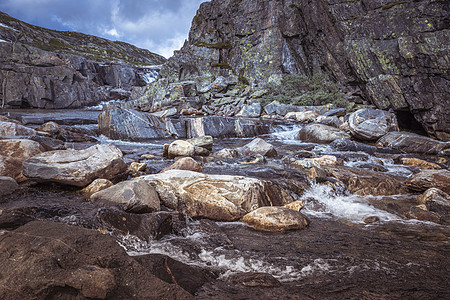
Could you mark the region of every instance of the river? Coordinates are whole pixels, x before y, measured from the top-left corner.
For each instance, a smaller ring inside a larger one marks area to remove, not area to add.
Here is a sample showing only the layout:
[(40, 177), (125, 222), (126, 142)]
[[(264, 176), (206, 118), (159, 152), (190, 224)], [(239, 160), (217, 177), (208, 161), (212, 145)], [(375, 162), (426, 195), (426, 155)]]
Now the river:
[[(165, 254), (184, 263), (210, 269), (218, 275), (217, 279), (203, 286), (196, 294), (197, 299), (450, 299), (450, 290), (448, 283), (450, 272), (450, 230), (448, 226), (406, 218), (377, 204), (380, 197), (353, 195), (344, 189), (339, 191), (325, 184), (311, 183), (310, 188), (300, 197), (306, 204), (302, 212), (312, 221), (306, 229), (279, 233), (259, 231), (239, 222), (220, 222), (186, 219), (187, 226), (175, 234), (167, 235), (158, 240), (143, 241), (132, 235), (121, 236), (117, 242), (132, 256), (153, 253)], [(305, 149), (316, 154), (326, 154), (334, 151), (329, 146), (301, 142), (294, 138), (302, 125), (287, 124), (286, 126), (273, 128), (272, 133), (261, 137), (275, 146), (279, 155), (273, 159), (253, 164), (244, 164), (248, 158), (239, 157), (234, 160), (223, 162), (212, 161), (203, 163), (204, 172), (214, 174), (243, 174), (247, 169), (258, 168), (285, 167), (283, 156)], [(74, 190), (56, 186), (30, 185), (25, 193), (17, 196), (18, 202), (2, 203), (3, 209), (20, 205), (57, 202), (69, 211), (63, 216), (58, 216), (59, 220), (72, 224), (80, 223), (90, 207)], [(85, 110), (55, 111), (8, 111), (9, 115), (32, 127), (52, 119), (69, 126), (77, 126), (95, 132), (98, 107)], [(104, 136), (96, 137), (101, 143), (112, 143), (121, 149), (128, 162), (136, 160), (144, 153), (154, 155), (154, 159), (145, 161), (155, 173), (173, 162), (162, 157), (162, 145), (172, 140), (155, 140), (139, 143), (111, 140)], [(235, 276), (244, 272), (257, 272), (270, 274), (282, 284), (259, 283), (252, 287), (241, 283), (246, 280)], [(396, 164), (390, 158), (381, 158), (386, 173), (408, 176), (412, 174), (411, 168)], [(214, 139), (214, 151), (229, 147), (237, 148), (253, 139)], [(380, 158), (370, 156), (363, 161), (359, 158), (345, 160), (345, 165), (355, 167), (363, 163), (380, 163)], [(405, 195), (395, 195), (382, 202), (400, 202)], [(377, 217), (380, 221), (368, 224), (362, 220), (366, 217)], [(91, 143), (72, 143), (73, 148), (85, 148)]]

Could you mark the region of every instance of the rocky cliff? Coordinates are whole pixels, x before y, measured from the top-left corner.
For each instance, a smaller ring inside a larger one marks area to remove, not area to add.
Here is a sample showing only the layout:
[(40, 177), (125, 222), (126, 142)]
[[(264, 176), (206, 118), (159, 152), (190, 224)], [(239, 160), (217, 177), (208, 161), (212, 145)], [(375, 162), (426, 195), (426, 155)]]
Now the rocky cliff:
[(60, 32), (31, 25), (20, 21), (0, 12), (0, 108), (72, 108), (94, 104), (102, 100), (118, 98), (128, 98), (139, 95), (147, 84), (146, 79), (147, 74), (155, 71), (159, 65), (167, 61), (164, 57), (122, 42), (114, 42), (101, 38), (74, 32)]
[(161, 71), (160, 76), (175, 81), (194, 79), (203, 85), (220, 75), (239, 79), (243, 82), (258, 83), (278, 79), (280, 74), (297, 73), (308, 76), (316, 72), (324, 72), (344, 86), (349, 94), (362, 97), (382, 109), (392, 109), (396, 112), (400, 122), (406, 130), (421, 126), (430, 135), (443, 140), (450, 140), (450, 54), (449, 1), (431, 0), (413, 0), (403, 1), (381, 0), (316, 0), (312, 1), (282, 0), (213, 0), (202, 4), (193, 20), (188, 42), (169, 61)]

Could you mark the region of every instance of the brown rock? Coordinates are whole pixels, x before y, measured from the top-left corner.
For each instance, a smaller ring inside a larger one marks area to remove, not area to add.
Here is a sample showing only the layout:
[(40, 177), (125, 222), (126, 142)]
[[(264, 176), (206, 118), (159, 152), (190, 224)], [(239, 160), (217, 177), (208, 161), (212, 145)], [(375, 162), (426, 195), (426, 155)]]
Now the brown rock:
[(299, 211), (304, 208), (304, 203), (301, 201), (296, 201), (285, 205), (284, 207), (295, 211)]
[(38, 142), (30, 140), (22, 139), (6, 139), (4, 140), (0, 140), (0, 176), (8, 176), (14, 178), (16, 181), (21, 182), (25, 181), (26, 179), (22, 174), (22, 163), (27, 159), (43, 152), (44, 149)]
[(146, 167), (147, 169), (147, 165), (146, 163), (132, 162), (130, 165), (129, 169), (136, 172), (140, 172), (145, 171)]
[(423, 169), (432, 170), (438, 170), (443, 168), (437, 164), (425, 161), (420, 159), (414, 158), (402, 158), (401, 160), (402, 164), (416, 166)]
[(12, 193), (19, 188), (19, 186), (15, 180), (13, 178), (4, 176), (0, 176), (0, 200), (2, 196), (5, 196)]
[(179, 159), (169, 167), (163, 169), (161, 172), (164, 172), (170, 170), (176, 170), (174, 169), (181, 170), (185, 170), (197, 172), (201, 172), (203, 171), (203, 167), (196, 161), (193, 158), (189, 157), (184, 157)]
[(242, 219), (243, 222), (255, 227), (257, 229), (264, 230), (277, 231), (281, 231), (302, 229), (309, 225), (309, 221), (304, 215), (297, 211), (283, 207), (262, 207), (255, 210), (245, 215)]
[(446, 193), (450, 193), (450, 171), (446, 170), (426, 170), (414, 175), (409, 178), (405, 182), (409, 189), (416, 191), (424, 191), (432, 187), (437, 188), (441, 190)]
[(130, 256), (119, 246), (114, 238), (108, 235), (103, 235), (99, 231), (86, 229), (61, 223), (34, 221), (3, 235), (0, 244), (0, 263), (3, 275), (0, 279), (0, 299), (136, 299), (138, 294), (140, 299), (194, 299), (190, 294), (175, 284), (169, 284), (155, 277), (147, 267)]
[(342, 166), (336, 167), (328, 167), (324, 166), (329, 176), (334, 177), (344, 183), (348, 190), (358, 195), (393, 195), (407, 193), (407, 189), (404, 183), (405, 177), (381, 173), (364, 169), (347, 167)]
[(168, 156), (169, 158), (173, 158), (179, 156), (194, 156), (195, 152), (195, 146), (190, 143), (186, 141), (180, 140), (178, 140), (171, 143), (168, 148)]
[(89, 185), (83, 189), (82, 188), (81, 193), (85, 194), (89, 196), (95, 193), (110, 187), (114, 185), (110, 180), (104, 179), (96, 179)]
[(349, 135), (343, 131), (334, 127), (329, 126), (321, 124), (311, 124), (304, 127), (300, 130), (298, 135), (298, 139), (305, 142), (322, 143), (330, 143), (337, 139), (344, 138), (349, 138)]

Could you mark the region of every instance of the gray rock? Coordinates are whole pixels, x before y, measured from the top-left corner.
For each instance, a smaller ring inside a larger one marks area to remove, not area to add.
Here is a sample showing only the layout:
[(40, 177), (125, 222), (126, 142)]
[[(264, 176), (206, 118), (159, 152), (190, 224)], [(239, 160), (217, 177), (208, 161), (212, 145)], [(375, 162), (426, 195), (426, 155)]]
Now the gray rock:
[(345, 132), (337, 128), (321, 124), (309, 124), (301, 129), (298, 135), (298, 139), (305, 142), (322, 143), (330, 143), (340, 138), (349, 138), (349, 135)]
[(378, 140), (376, 145), (380, 147), (387, 147), (399, 150), (403, 152), (410, 153), (415, 153), (435, 155), (442, 151), (445, 151), (446, 149), (450, 149), (450, 142), (443, 142), (427, 137), (419, 135), (413, 133), (401, 132), (390, 132)]
[(351, 114), (348, 121), (350, 131), (353, 136), (359, 139), (371, 141), (372, 140), (376, 140), (380, 138), (389, 132), (394, 131), (398, 131), (399, 129), (396, 116), (389, 112), (381, 110), (367, 109), (361, 109)]
[(188, 142), (197, 147), (201, 147), (206, 149), (210, 151), (212, 151), (214, 140), (212, 136), (200, 136), (200, 137), (188, 139), (187, 142)]
[(112, 179), (127, 169), (122, 153), (119, 149), (112, 145), (108, 144), (96, 145), (84, 150), (59, 150), (47, 152), (37, 155), (24, 161), (22, 171), (25, 176), (36, 181), (49, 182), (53, 182), (83, 187), (89, 184), (97, 178)]
[(324, 116), (320, 116), (316, 118), (317, 123), (326, 125), (338, 128), (340, 128), (340, 127), (343, 123), (338, 117), (334, 116), (328, 117)]
[(122, 182), (110, 187), (97, 192), (91, 195), (90, 200), (105, 205), (111, 204), (117, 206), (124, 211), (132, 213), (147, 213), (161, 210), (160, 209), (160, 200), (158, 195), (153, 186), (144, 180), (136, 180), (130, 180)]
[(395, 149), (389, 148), (378, 147), (357, 142), (351, 140), (347, 138), (341, 138), (332, 142), (330, 145), (334, 148), (339, 151), (347, 151), (356, 152), (361, 151), (365, 152), (369, 154), (379, 153), (398, 154), (402, 153), (400, 151)]
[(168, 150), (168, 156), (169, 158), (173, 158), (179, 156), (193, 156), (195, 153), (195, 146), (187, 141), (180, 140), (176, 140), (169, 145)]
[(142, 140), (164, 138), (172, 137), (174, 135), (178, 137), (185, 137), (185, 132), (183, 132), (184, 123), (179, 122), (151, 115), (151, 114), (130, 109), (111, 108), (103, 111), (98, 118), (98, 124), (100, 133), (110, 138), (115, 139), (138, 141)]
[(19, 186), (15, 180), (13, 178), (5, 176), (0, 176), (0, 197), (8, 195), (12, 193), (19, 188)]
[(36, 130), (23, 126), (23, 125), (11, 122), (1, 122), (0, 120), (0, 137), (3, 136), (32, 136), (37, 135), (37, 134)]
[(256, 118), (260, 117), (262, 109), (261, 108), (261, 104), (259, 103), (253, 103), (255, 104), (248, 105), (244, 105), (236, 116), (239, 117)]
[(251, 155), (260, 154), (267, 157), (273, 157), (277, 155), (277, 152), (274, 146), (260, 138), (256, 138), (238, 150), (238, 151), (244, 155)]

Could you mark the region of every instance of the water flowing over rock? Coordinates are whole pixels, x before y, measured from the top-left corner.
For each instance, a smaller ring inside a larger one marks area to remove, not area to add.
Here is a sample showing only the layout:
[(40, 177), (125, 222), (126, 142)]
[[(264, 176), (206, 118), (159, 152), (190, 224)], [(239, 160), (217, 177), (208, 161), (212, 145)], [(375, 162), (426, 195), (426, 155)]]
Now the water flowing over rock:
[(358, 139), (371, 141), (372, 140), (376, 140), (380, 138), (389, 132), (399, 130), (396, 117), (394, 114), (385, 111), (379, 110), (367, 109), (363, 109), (355, 112), (351, 114), (348, 121), (351, 134)]
[(242, 219), (242, 221), (258, 229), (264, 230), (277, 231), (282, 231), (299, 229), (303, 229), (309, 224), (309, 220), (302, 214), (300, 212), (283, 207), (261, 207), (245, 215)]
[(0, 12), (0, 21), (6, 26), (0, 26), (0, 38), (6, 42), (0, 42), (0, 85), (2, 89), (0, 99), (1, 107), (16, 108), (73, 108), (97, 104), (100, 100), (124, 98), (129, 99), (133, 93), (141, 94), (146, 84), (146, 74), (154, 72), (154, 65), (159, 65), (166, 61), (163, 57), (150, 52), (122, 42), (113, 42), (105, 39), (74, 32), (61, 32), (30, 25), (20, 21)]
[(410, 1), (350, 1), (346, 2), (319, 0), (313, 2), (292, 0), (285, 1), (269, 0), (228, 1), (214, 0), (202, 4), (193, 21), (187, 42), (163, 67), (160, 74), (171, 81), (186, 80), (195, 80), (205, 86), (220, 76), (256, 83), (275, 81), (281, 74), (296, 73), (307, 76), (323, 70), (347, 88), (350, 94), (361, 97), (375, 104), (378, 109), (392, 109), (405, 118), (406, 123), (410, 120), (417, 120), (430, 135), (442, 140), (450, 140), (450, 94), (450, 86), (447, 76), (450, 65), (447, 44), (449, 33), (446, 23), (447, 9), (445, 2), (428, 0)]
[(112, 179), (127, 169), (127, 167), (123, 160), (122, 152), (114, 146), (109, 144), (96, 145), (84, 150), (59, 150), (47, 152), (35, 156), (24, 161), (23, 166), (23, 174), (29, 178), (37, 181), (50, 182), (54, 182), (82, 187), (88, 185), (97, 178)]
[(117, 243), (113, 237), (102, 234), (96, 230), (90, 230), (60, 223), (39, 221), (29, 223), (18, 229), (3, 235), (0, 245), (3, 250), (0, 254), (0, 262), (3, 276), (0, 280), (0, 299), (13, 299), (17, 298), (28, 299), (83, 299), (87, 298), (96, 299), (137, 299), (136, 295), (146, 299), (194, 299), (191, 295), (176, 284), (169, 284), (159, 279), (148, 270), (144, 265), (128, 255)]
[(422, 136), (413, 133), (401, 132), (391, 132), (380, 138), (377, 142), (377, 146), (383, 147), (387, 147), (399, 150), (403, 152), (410, 153), (415, 153), (435, 155), (442, 151), (450, 148), (450, 142), (444, 142), (438, 141), (434, 139)]
[(337, 128), (321, 124), (311, 124), (304, 127), (300, 130), (298, 135), (298, 139), (305, 142), (322, 143), (330, 143), (337, 139), (344, 138), (349, 138), (349, 135), (345, 132)]
[(282, 205), (295, 201), (283, 188), (272, 185), (258, 179), (240, 176), (222, 175), (208, 175), (190, 171), (170, 170), (160, 174), (144, 176), (143, 179), (152, 183), (157, 191), (164, 205), (177, 210), (195, 218), (202, 217), (214, 220), (223, 221), (232, 221), (237, 220), (245, 214), (261, 206), (274, 205)]
[(416, 191), (424, 191), (430, 188), (437, 188), (441, 190), (446, 193), (450, 193), (450, 170), (425, 170), (412, 176), (406, 180), (406, 184), (411, 190)]

